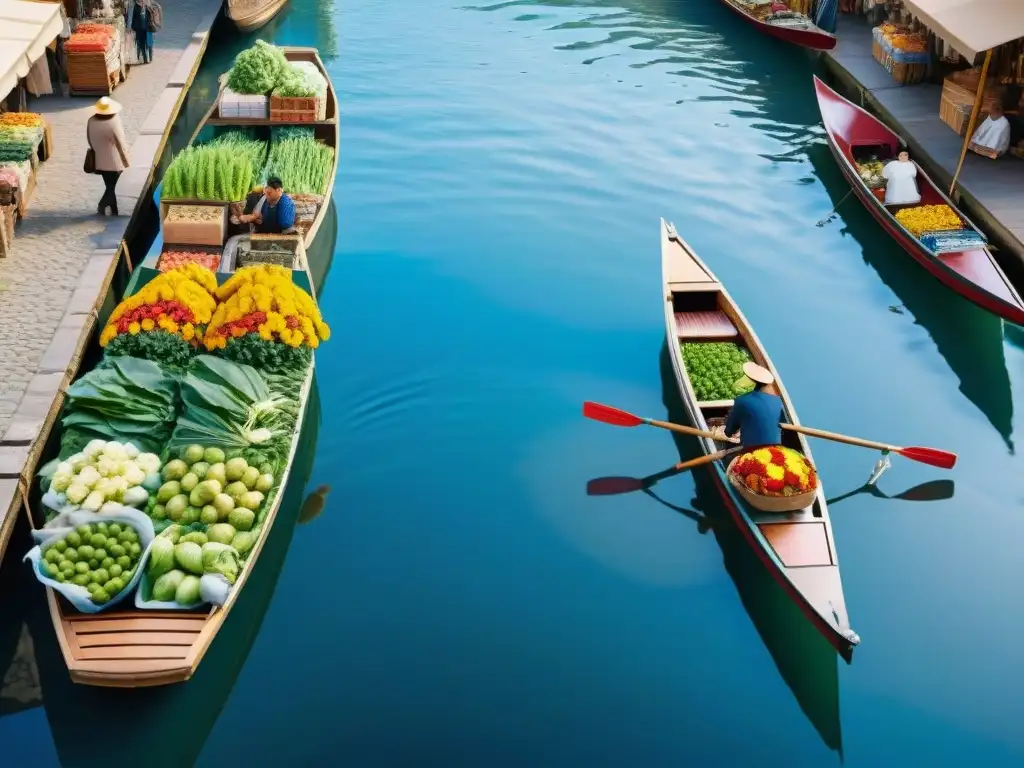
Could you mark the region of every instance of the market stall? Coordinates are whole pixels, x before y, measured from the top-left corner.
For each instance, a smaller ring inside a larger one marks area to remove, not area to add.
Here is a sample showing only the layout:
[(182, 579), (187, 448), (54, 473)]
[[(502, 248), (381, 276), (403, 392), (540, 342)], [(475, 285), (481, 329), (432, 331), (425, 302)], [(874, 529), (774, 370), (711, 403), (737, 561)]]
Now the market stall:
[(902, 85), (908, 85), (922, 82), (927, 75), (930, 59), (927, 39), (923, 34), (913, 31), (910, 27), (887, 22), (872, 29), (873, 43), (872, 50), (874, 58), (887, 70), (896, 82)]

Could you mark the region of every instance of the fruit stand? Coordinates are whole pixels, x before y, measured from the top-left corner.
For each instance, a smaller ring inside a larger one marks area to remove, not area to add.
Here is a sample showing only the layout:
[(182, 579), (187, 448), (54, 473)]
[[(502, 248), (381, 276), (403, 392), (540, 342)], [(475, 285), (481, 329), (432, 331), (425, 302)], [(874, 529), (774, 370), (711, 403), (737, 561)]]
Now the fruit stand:
[(887, 70), (896, 82), (902, 85), (914, 84), (922, 81), (927, 74), (930, 57), (927, 51), (927, 40), (920, 34), (912, 32), (908, 27), (886, 23), (872, 29), (873, 43), (872, 49), (874, 58)]
[(8, 112), (0, 114), (0, 213), (3, 235), (0, 241), (0, 256), (7, 256), (12, 246), (15, 222), (27, 215), (29, 205), (34, 194), (39, 164), (52, 153), (52, 134), (49, 126), (40, 114), (25, 112)]
[(70, 95), (110, 95), (119, 83), (125, 79), (126, 71), (124, 52), (125, 30), (123, 19), (118, 17), (102, 21), (92, 20), (75, 22), (71, 36), (64, 43), (64, 51)]

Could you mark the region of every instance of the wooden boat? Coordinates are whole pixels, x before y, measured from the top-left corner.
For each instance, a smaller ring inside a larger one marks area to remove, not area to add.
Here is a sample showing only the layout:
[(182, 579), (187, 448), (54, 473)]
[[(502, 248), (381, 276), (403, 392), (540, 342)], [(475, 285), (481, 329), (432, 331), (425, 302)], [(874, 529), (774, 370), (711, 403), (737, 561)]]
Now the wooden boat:
[(283, 9), (288, 0), (226, 0), (225, 7), (225, 13), (235, 24), (238, 29), (243, 32), (249, 32), (260, 28), (266, 24)]
[(831, 50), (836, 46), (837, 40), (836, 36), (816, 26), (811, 19), (801, 14), (792, 13), (789, 17), (776, 14), (762, 16), (757, 9), (770, 4), (769, 0), (720, 0), (725, 6), (766, 35), (790, 43), (814, 50), (821, 51)]
[(840, 95), (815, 76), (814, 85), (830, 148), (854, 192), (883, 227), (902, 247), (943, 284), (983, 308), (1017, 325), (1024, 325), (1024, 302), (996, 261), (981, 232), (954, 204), (918, 165), (917, 182), (921, 198), (920, 205), (947, 205), (960, 217), (963, 228), (958, 234), (972, 237), (977, 244), (964, 247), (951, 238), (952, 245), (932, 248), (903, 226), (897, 219), (893, 209), (906, 206), (886, 206), (862, 178), (857, 163), (872, 158), (883, 162), (896, 156), (906, 146), (901, 138), (878, 119)]
[[(825, 498), (820, 485), (810, 506), (792, 513), (765, 513), (752, 508), (740, 495), (726, 476), (727, 460), (715, 462), (712, 470), (719, 494), (750, 546), (803, 613), (838, 651), (847, 657), (861, 640), (850, 627), (841, 582), (836, 551)], [(756, 335), (728, 293), (707, 266), (679, 236), (672, 225), (661, 220), (663, 287), (667, 341), (678, 388), (686, 411), (693, 426), (707, 430), (723, 423), (733, 401), (698, 402), (680, 350), (683, 342), (731, 341), (745, 348), (756, 362), (772, 372), (784, 406), (784, 414), (789, 423), (800, 424), (781, 378)], [(813, 460), (803, 435), (784, 429), (783, 443)], [(730, 446), (700, 437), (701, 450), (709, 455)]]
[[(315, 373), (313, 363), (300, 390), (297, 427), (290, 446), (289, 459), (279, 481), (279, 491), (265, 515), (260, 534), (223, 606), (191, 611), (127, 610), (118, 606), (96, 614), (81, 614), (51, 589), (47, 589), (47, 602), (64, 660), (73, 682), (106, 687), (139, 687), (164, 685), (189, 680), (217, 635), (254, 568), (283, 502), (295, 464)], [(315, 298), (316, 288), (306, 254), (305, 243), (312, 243), (328, 211), (337, 159), (336, 150), (330, 185), (309, 229), (302, 235), (265, 236), (288, 241), (296, 248), (292, 271), (293, 281)], [(124, 296), (132, 295), (158, 274), (157, 266), (164, 246), (162, 233), (158, 235), (144, 260), (134, 268)], [(335, 95), (328, 79), (327, 120), (297, 124), (313, 127), (318, 137), (337, 148), (337, 120)], [(205, 128), (215, 132), (226, 127), (290, 125), (266, 120), (219, 120), (216, 102), (191, 139), (195, 142)], [(326, 76), (315, 49), (286, 47), (285, 54), (292, 61), (313, 61)], [(237, 247), (237, 237), (225, 243), (225, 253), (217, 277), (222, 283), (234, 272), (234, 262), (227, 253)], [(170, 204), (158, 186), (153, 198), (160, 208)], [(204, 201), (187, 201), (199, 205)]]

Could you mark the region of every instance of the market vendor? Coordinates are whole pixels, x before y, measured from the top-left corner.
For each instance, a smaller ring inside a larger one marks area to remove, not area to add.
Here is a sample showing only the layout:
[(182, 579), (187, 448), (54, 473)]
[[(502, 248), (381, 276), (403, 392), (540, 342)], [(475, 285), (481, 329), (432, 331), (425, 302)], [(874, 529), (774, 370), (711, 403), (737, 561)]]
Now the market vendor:
[(754, 384), (754, 390), (736, 398), (724, 426), (716, 427), (713, 431), (722, 439), (735, 436), (738, 431), (741, 444), (745, 449), (769, 445), (779, 445), (781, 441), (781, 431), (780, 422), (784, 420), (782, 400), (775, 385), (775, 379), (771, 372), (762, 366), (749, 361), (743, 365), (743, 372)]
[(913, 205), (919, 203), (921, 199), (920, 193), (916, 182), (917, 170), (916, 164), (911, 161), (908, 150), (901, 150), (898, 155), (896, 160), (891, 161), (885, 165), (882, 171), (882, 175), (886, 182), (885, 205)]
[(1010, 146), (1011, 130), (1010, 124), (1004, 113), (1001, 105), (997, 103), (992, 105), (987, 118), (977, 129), (969, 145), (971, 150), (987, 156), (993, 154), (999, 156), (1005, 153)]
[(243, 213), (239, 218), (240, 223), (253, 225), (255, 233), (264, 234), (295, 234), (296, 213), (294, 202), (284, 191), (282, 182), (279, 177), (271, 176), (267, 181), (262, 194), (254, 193), (249, 196)]

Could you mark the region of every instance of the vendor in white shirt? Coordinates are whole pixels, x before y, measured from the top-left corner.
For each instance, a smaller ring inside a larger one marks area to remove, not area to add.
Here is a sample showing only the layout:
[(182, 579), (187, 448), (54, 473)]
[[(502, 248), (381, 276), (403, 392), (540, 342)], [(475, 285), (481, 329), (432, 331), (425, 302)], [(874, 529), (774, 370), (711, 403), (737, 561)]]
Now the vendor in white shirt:
[(970, 150), (987, 155), (994, 152), (997, 156), (1004, 154), (1010, 146), (1011, 130), (1010, 124), (999, 104), (994, 104), (990, 109), (988, 117), (977, 129), (969, 145)]
[(913, 205), (919, 203), (921, 199), (916, 181), (917, 167), (910, 159), (909, 154), (905, 149), (898, 153), (897, 159), (889, 162), (883, 168), (882, 175), (886, 182), (885, 205)]

